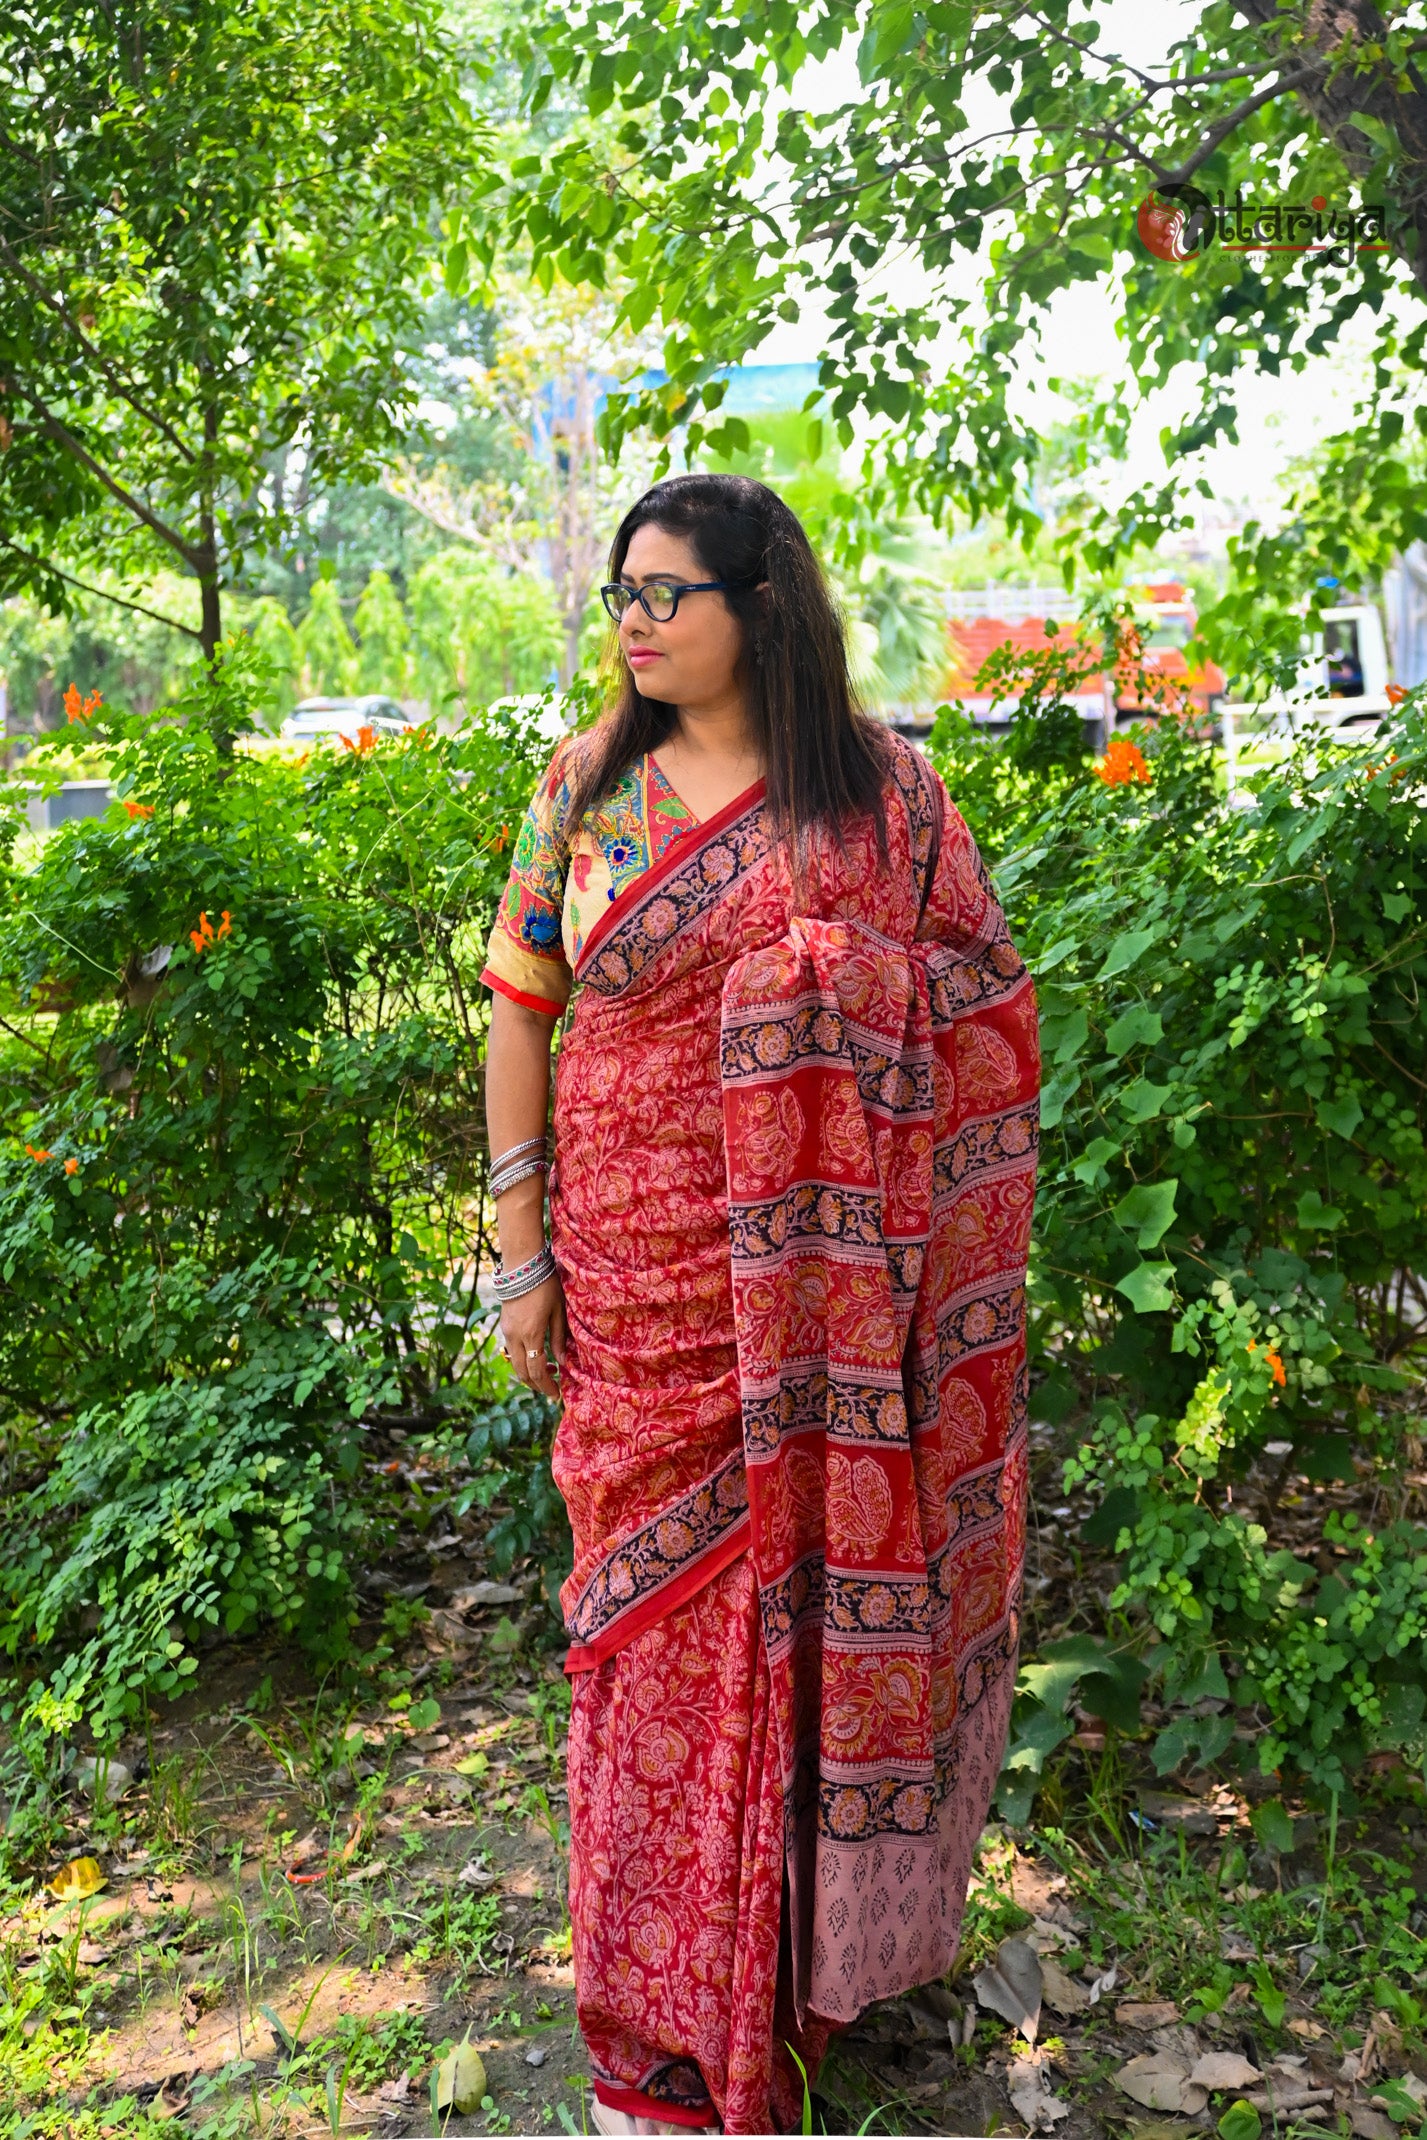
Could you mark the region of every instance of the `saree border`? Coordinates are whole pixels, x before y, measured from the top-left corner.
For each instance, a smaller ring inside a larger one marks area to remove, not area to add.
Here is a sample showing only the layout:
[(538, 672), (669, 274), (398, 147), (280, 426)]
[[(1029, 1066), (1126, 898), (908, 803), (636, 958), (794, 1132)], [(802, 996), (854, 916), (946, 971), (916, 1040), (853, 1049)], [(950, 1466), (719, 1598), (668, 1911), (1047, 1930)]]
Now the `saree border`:
[(587, 935), (580, 956), (577, 979), (586, 980), (591, 961), (615, 929), (679, 869), (689, 863), (715, 839), (762, 802), (767, 784), (761, 777), (710, 818), (697, 823), (694, 828), (672, 843), (666, 853), (627, 885), (614, 901), (609, 903)]
[(567, 1675), (596, 1668), (650, 1626), (686, 1602), (747, 1549), (751, 1536), (747, 1480), (742, 1448), (620, 1540), (599, 1560), (565, 1613), (566, 1627), (573, 1639), (565, 1664)]

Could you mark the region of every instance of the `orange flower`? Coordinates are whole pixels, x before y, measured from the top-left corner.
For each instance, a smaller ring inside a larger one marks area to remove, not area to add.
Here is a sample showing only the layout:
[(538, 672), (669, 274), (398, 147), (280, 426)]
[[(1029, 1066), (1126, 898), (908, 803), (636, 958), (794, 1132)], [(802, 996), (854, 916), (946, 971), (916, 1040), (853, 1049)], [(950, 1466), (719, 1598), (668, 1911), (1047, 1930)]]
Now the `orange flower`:
[(1135, 783), (1150, 783), (1152, 776), (1140, 747), (1129, 737), (1113, 735), (1108, 742), (1105, 757), (1095, 768), (1097, 777), (1107, 786)]
[(48, 1160), (52, 1155), (48, 1149), (37, 1148), (26, 1142), (25, 1149), (27, 1153), (35, 1162), (40, 1163)]
[(69, 723), (86, 723), (102, 703), (102, 693), (95, 691), (82, 699), (78, 689), (71, 681), (65, 692), (63, 701)]
[(1385, 693), (1390, 705), (1395, 707), (1403, 702), (1409, 694), (1406, 687), (1390, 682), (1386, 687)]
[(358, 730), (355, 742), (344, 735), (340, 738), (344, 747), (358, 754), (367, 754), (374, 750), (378, 741), (376, 728), (370, 724), (363, 724)]
[(509, 837), (509, 825), (506, 823), (501, 826), (499, 833), (491, 836), (490, 845), (496, 854), (502, 853), (508, 843)]
[(124, 803), (125, 810), (131, 820), (147, 820), (153, 816), (155, 806), (136, 802), (127, 798)]
[(64, 1162), (64, 1171), (66, 1175), (72, 1176), (78, 1172), (80, 1163), (78, 1159), (71, 1157)]
[(1286, 1376), (1281, 1358), (1276, 1350), (1270, 1350), (1265, 1353), (1265, 1359), (1271, 1370), (1275, 1383), (1281, 1387), (1286, 1386)]
[(200, 915), (198, 928), (189, 932), (195, 952), (199, 956), (214, 943), (231, 935), (231, 915), (229, 910), (222, 910), (220, 924), (215, 932), (205, 909)]

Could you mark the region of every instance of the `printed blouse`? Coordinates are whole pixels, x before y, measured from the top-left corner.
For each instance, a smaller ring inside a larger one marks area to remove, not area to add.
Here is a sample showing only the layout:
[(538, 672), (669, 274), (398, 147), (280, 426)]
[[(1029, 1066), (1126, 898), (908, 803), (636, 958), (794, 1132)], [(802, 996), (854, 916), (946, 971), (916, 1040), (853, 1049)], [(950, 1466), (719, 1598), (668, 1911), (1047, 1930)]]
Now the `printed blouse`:
[(516, 844), (510, 876), (489, 941), (483, 983), (530, 1008), (558, 1013), (567, 1001), (584, 942), (603, 910), (699, 822), (666, 781), (651, 752), (642, 757), (576, 827), (570, 824), (574, 739), (561, 743), (530, 804)]

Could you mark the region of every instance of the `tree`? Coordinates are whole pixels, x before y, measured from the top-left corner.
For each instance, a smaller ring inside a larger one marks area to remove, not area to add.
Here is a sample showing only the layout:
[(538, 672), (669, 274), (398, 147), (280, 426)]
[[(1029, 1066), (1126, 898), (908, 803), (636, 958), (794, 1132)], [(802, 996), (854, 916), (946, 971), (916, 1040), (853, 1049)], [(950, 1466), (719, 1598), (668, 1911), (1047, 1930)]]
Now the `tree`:
[(357, 651), (342, 613), (335, 585), (325, 577), (314, 584), (308, 610), (297, 630), (296, 643), (306, 687), (317, 693), (340, 695), (353, 691), (357, 678)]
[(405, 695), (410, 679), (409, 630), (405, 614), (390, 576), (381, 568), (373, 569), (355, 613), (354, 622), (359, 639), (358, 680), (364, 692), (386, 692), (399, 698)]
[(617, 328), (618, 292), (605, 295), (560, 284), (548, 290), (507, 272), (495, 279), (485, 358), (448, 389), (462, 412), (446, 452), (412, 454), (386, 477), (388, 489), (431, 523), (521, 575), (537, 569), (550, 577), (563, 628), (562, 679), (568, 683), (578, 667), (595, 589), (603, 577), (610, 535), (650, 456), (627, 453), (618, 469), (597, 448), (597, 410), (611, 381), (643, 370), (654, 354), (654, 345)]
[[(1167, 480), (1065, 526), (1065, 548), (1098, 569), (1178, 523), (1194, 453), (1234, 432), (1236, 386), (1246, 366), (1272, 373), (1302, 365), (1360, 315), (1376, 321), (1372, 388), (1353, 430), (1381, 466), (1408, 421), (1427, 423), (1418, 399), (1427, 285), (1427, 96), (1415, 9), (1384, 18), (1365, 0), (1200, 0), (1162, 66), (1146, 69), (1119, 56), (1075, 0), (958, 5), (872, 0), (866, 10), (725, 0), (651, 12), (617, 0), (546, 1), (527, 24), (531, 103), (582, 93), (586, 114), (546, 159), (514, 158), (505, 191), (485, 205), (488, 232), (530, 247), (537, 271), (624, 289), (620, 316), (633, 329), (663, 320), (667, 379), (611, 396), (604, 431), (612, 447), (633, 427), (736, 447), (744, 427), (721, 416), (722, 368), (747, 358), (779, 321), (820, 303), (829, 321), (820, 377), (825, 407), (851, 443), (855, 418), (869, 447), (860, 511), (842, 532), (854, 552), (887, 504), (1004, 514), (1028, 538), (1038, 523), (1028, 493), (1041, 449), (1036, 417), (1010, 389), (1032, 359), (1058, 356), (1041, 341), (1048, 302), (1070, 284), (1102, 283), (1114, 298), (1127, 360), (1144, 391), (1191, 364), (1201, 382), (1197, 404), (1166, 439)], [(1305, 212), (1293, 239), (1330, 248), (1298, 253), (1229, 250), (1266, 232), (1219, 225), (1185, 188), (1259, 209), (1286, 202)], [(1084, 456), (1116, 454), (1134, 410), (1117, 385), (1081, 415)], [(857, 91), (829, 108), (799, 91), (803, 68), (856, 55)], [(1151, 238), (1179, 217), (1183, 259), (1153, 257), (1141, 238), (1141, 209)], [(1401, 540), (1423, 531), (1427, 508), (1418, 488), (1402, 495)], [(1374, 203), (1386, 216), (1382, 251), (1361, 216), (1349, 243), (1348, 209)]]
[(202, 590), (197, 637), (210, 661), (222, 631), (221, 595), (248, 555), (279, 543), (292, 524), (293, 489), (372, 475), (416, 396), (402, 348), (418, 317), (417, 287), (457, 172), (482, 165), (486, 134), (468, 110), (433, 0), (181, 0), (159, 11), (136, 0), (21, 0), (0, 43), (0, 526), (0, 593), (29, 588), (61, 607), (77, 560), (96, 556), (140, 576), (175, 560)]
[(558, 670), (563, 642), (560, 622), (550, 582), (531, 571), (504, 571), (470, 548), (450, 548), (421, 568), (412, 583), (410, 608), (417, 643), (417, 687), (436, 712), (458, 699), (473, 709), (497, 698), (541, 690)]

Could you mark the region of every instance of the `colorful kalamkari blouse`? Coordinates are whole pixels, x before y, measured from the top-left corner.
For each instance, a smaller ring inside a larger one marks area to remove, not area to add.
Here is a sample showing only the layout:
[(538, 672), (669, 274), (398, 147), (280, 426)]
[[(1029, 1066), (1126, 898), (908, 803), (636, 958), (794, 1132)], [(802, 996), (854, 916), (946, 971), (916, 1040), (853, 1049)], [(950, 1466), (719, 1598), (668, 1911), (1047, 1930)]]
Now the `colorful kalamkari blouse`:
[(567, 1001), (585, 939), (606, 906), (699, 822), (666, 781), (651, 752), (624, 774), (613, 791), (575, 826), (569, 824), (573, 739), (560, 745), (532, 800), (517, 841), (510, 876), (488, 946), (483, 983), (532, 1009), (559, 1012)]

